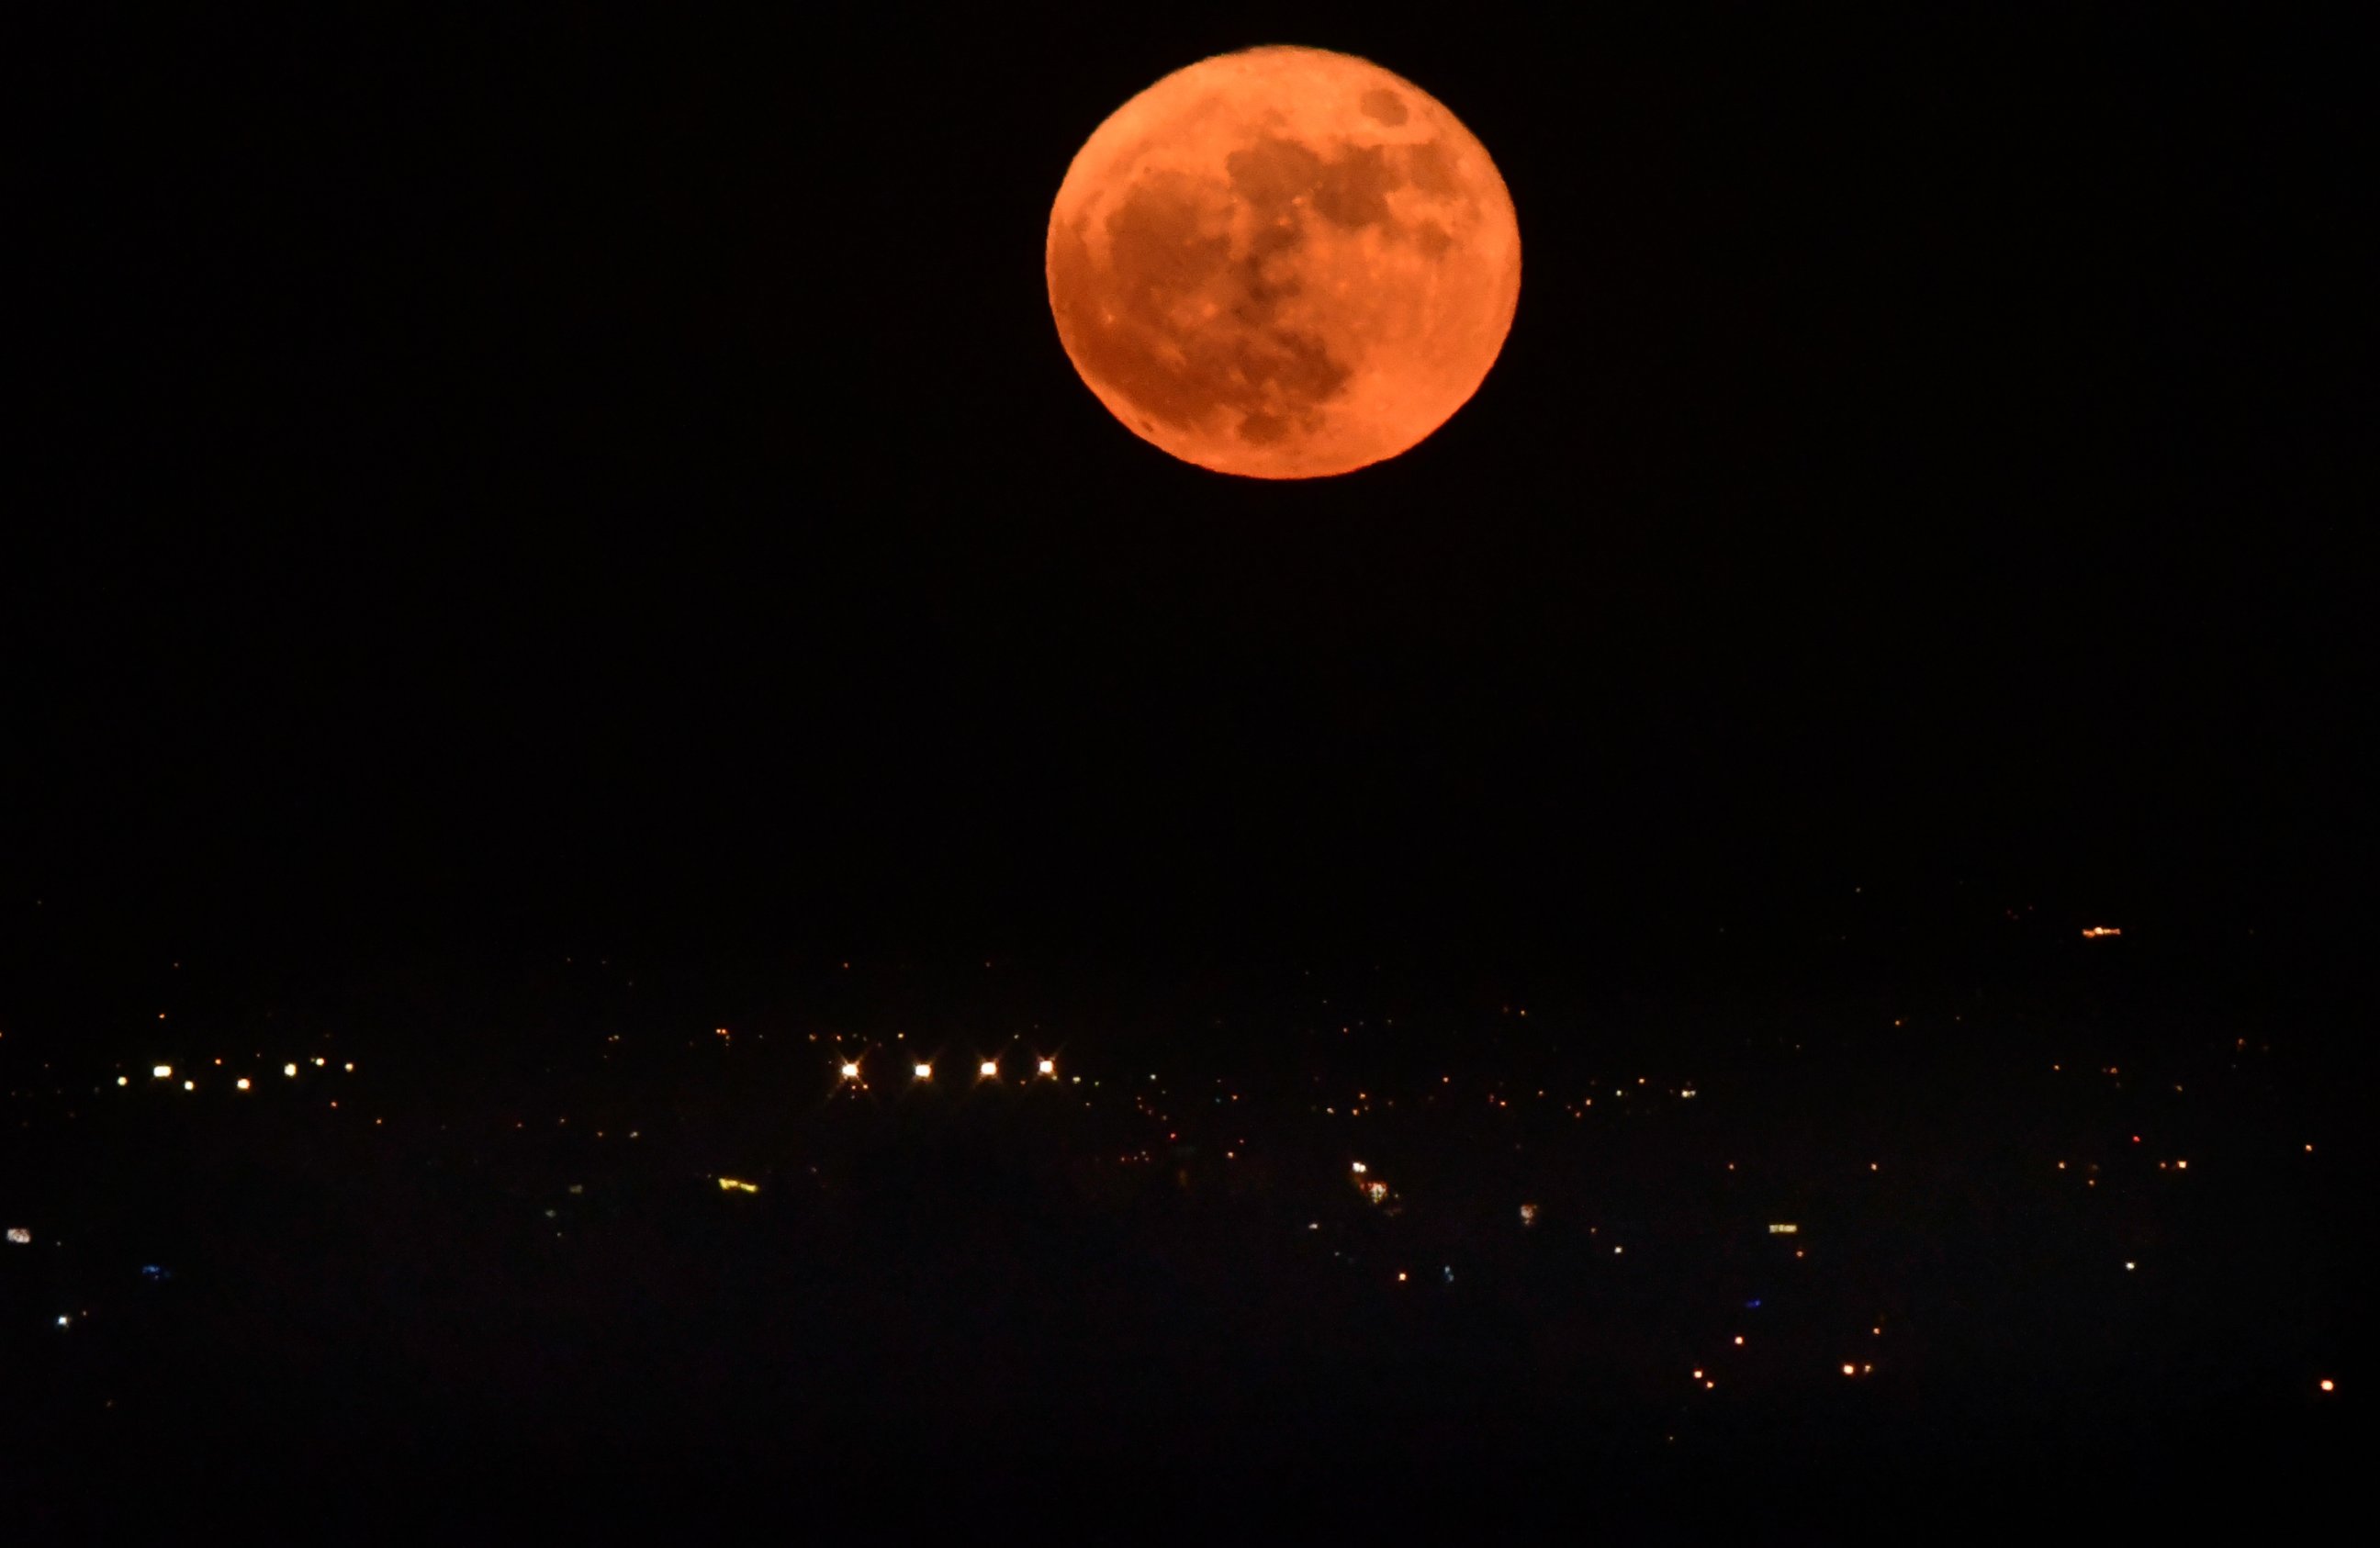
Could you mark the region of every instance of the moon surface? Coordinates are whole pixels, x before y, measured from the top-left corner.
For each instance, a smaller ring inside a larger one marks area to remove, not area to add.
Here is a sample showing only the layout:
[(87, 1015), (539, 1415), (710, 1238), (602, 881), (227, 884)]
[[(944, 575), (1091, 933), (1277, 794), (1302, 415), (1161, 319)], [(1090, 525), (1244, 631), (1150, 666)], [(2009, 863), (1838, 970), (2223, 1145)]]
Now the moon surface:
[(1398, 455), (1431, 434), (1474, 394), (1500, 353), (1517, 305), (1521, 245), (1511, 196), (1483, 145), (1442, 105), (1407, 80), (1361, 58), (1306, 47), (1264, 47), (1211, 57), (1166, 76), (1100, 124), (1072, 162), (1051, 210), (1045, 262), (1050, 303), (1063, 347), (1087, 385), (1128, 429), (1177, 458), (1222, 473), (1273, 479), (1336, 476)]

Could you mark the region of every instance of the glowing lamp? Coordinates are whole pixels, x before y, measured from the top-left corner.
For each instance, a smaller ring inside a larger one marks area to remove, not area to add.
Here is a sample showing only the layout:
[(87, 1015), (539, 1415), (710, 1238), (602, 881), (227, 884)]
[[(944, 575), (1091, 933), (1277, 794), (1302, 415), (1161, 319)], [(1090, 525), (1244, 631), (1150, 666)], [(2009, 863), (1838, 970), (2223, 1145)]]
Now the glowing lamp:
[(860, 1066), (855, 1061), (844, 1061), (840, 1068), (841, 1076), (846, 1080), (856, 1080), (859, 1077)]
[(1054, 1076), (1055, 1072), (1054, 1059), (1043, 1058), (1038, 1061), (1038, 1073), (1042, 1076)]
[(285, 1063), (283, 1070), (285, 1077), (295, 1078), (298, 1072), (298, 1067), (295, 1062)]
[(168, 1064), (160, 1064), (152, 1067), (152, 1076), (159, 1079), (170, 1079), (173, 1074), (173, 1068)]
[(915, 1078), (921, 1081), (930, 1079), (932, 1071), (931, 1065), (926, 1062), (918, 1062), (914, 1067), (914, 1072)]
[(249, 1078), (241, 1077), (236, 1082), (237, 1089), (243, 1092), (249, 1091), (251, 1087), (251, 1082)]
[(996, 1060), (984, 1060), (979, 1065), (979, 1075), (984, 1078), (995, 1078), (998, 1073), (998, 1066)]

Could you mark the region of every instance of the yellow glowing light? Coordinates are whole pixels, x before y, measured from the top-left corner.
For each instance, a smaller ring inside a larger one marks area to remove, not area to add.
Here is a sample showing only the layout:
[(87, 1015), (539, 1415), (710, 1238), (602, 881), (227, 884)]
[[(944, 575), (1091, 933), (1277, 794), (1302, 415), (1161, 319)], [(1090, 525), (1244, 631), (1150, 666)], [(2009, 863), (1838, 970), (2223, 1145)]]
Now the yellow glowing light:
[(1736, 1336), (1733, 1339), (1733, 1343), (1737, 1346), (1742, 1346), (1745, 1341), (1743, 1336)]
[(118, 1076), (115, 1082), (119, 1086), (125, 1086), (128, 1084), (128, 1077)]
[(915, 1065), (913, 1071), (915, 1078), (921, 1081), (930, 1079), (932, 1071), (931, 1064), (925, 1062), (919, 1062)]
[(1042, 1076), (1054, 1076), (1056, 1071), (1054, 1060), (1050, 1058), (1040, 1058), (1038, 1063), (1038, 1073)]
[(1693, 1372), (1694, 1379), (1700, 1380), (1704, 1379), (1704, 1373), (1702, 1369), (1697, 1369)]
[(298, 1067), (295, 1062), (285, 1063), (283, 1070), (284, 1076), (293, 1078), (298, 1074)]
[(171, 1079), (173, 1072), (173, 1068), (167, 1064), (160, 1064), (152, 1067), (152, 1076), (159, 1079)]
[(1856, 1367), (1852, 1363), (1846, 1362), (1841, 1367), (1841, 1372), (1846, 1377), (1856, 1375)]
[(236, 1082), (237, 1089), (243, 1092), (247, 1091), (251, 1088), (250, 1079), (243, 1077), (238, 1079)]
[(183, 1086), (186, 1091), (195, 1091), (195, 1082), (190, 1080), (185, 1080)]
[(6, 1240), (13, 1244), (30, 1244), (32, 1240), (30, 1229), (24, 1228), (9, 1228), (6, 1233)]
[(312, 1059), (312, 1063), (318, 1067), (322, 1067), (325, 1065), (326, 1061), (322, 1057), (317, 1057)]
[(859, 1077), (860, 1066), (856, 1061), (844, 1061), (840, 1068), (842, 1078), (848, 1080), (856, 1080)]
[(1366, 1164), (1360, 1161), (1356, 1161), (1352, 1164), (1352, 1171), (1357, 1175), (1364, 1175), (1367, 1170)]
[(1798, 1225), (1793, 1223), (1771, 1223), (1767, 1228), (1769, 1234), (1794, 1234), (1798, 1232)]
[(1400, 1271), (1397, 1276), (1397, 1279), (1401, 1283), (1407, 1281), (1407, 1274), (1403, 1271)]
[(2175, 1163), (2176, 1169), (2187, 1169), (2188, 1164), (2187, 1159), (2178, 1159)]
[(722, 1191), (741, 1191), (747, 1193), (757, 1193), (759, 1188), (757, 1184), (727, 1177), (722, 1177), (717, 1179)]
[(1519, 1206), (1519, 1215), (1522, 1224), (1525, 1227), (1533, 1226), (1537, 1215), (1537, 1205), (1525, 1203)]
[[(2331, 1379), (2326, 1378), (2320, 1381), (2318, 1389), (2325, 1393), (2329, 1393), (2335, 1391), (2335, 1382)], [(16, 1240), (16, 1233), (11, 1232), (11, 1239)]]
[(998, 1075), (998, 1066), (995, 1060), (984, 1060), (979, 1065), (979, 1075), (985, 1078), (992, 1078)]
[(1373, 1203), (1377, 1204), (1385, 1202), (1389, 1192), (1388, 1186), (1383, 1182), (1376, 1180), (1367, 1185), (1366, 1191)]
[(344, 1066), (345, 1072), (353, 1072), (356, 1068), (355, 1064), (351, 1062), (347, 1062)]
[(2084, 938), (2103, 938), (2121, 936), (2121, 928), (2103, 926), (2093, 926), (2082, 929), (2082, 934)]

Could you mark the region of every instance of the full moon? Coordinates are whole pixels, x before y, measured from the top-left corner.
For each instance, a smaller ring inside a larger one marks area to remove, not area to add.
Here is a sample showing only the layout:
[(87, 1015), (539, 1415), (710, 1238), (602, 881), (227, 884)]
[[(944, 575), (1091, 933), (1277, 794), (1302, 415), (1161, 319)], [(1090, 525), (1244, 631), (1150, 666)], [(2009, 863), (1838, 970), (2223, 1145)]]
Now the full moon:
[(1336, 476), (1401, 454), (1432, 433), (1474, 394), (1500, 353), (1517, 305), (1521, 248), (1512, 200), (1483, 145), (1441, 104), (1407, 80), (1358, 57), (1303, 47), (1263, 47), (1212, 57), (1168, 75), (1133, 98), (1099, 127), (1073, 160), (1051, 209), (1045, 261), (1050, 297), (1062, 344), (1084, 381), (1126, 428), (1177, 458), (1222, 473), (1274, 479)]

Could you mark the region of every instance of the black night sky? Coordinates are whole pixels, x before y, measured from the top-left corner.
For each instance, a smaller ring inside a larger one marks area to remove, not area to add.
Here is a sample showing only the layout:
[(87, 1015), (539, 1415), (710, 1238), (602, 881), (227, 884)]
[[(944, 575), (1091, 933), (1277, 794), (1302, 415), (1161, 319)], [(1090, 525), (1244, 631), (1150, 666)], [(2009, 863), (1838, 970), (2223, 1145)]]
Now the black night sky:
[[(1779, 1107), (1847, 1082), (1896, 1117), (1859, 1141), (2059, 1158), (2056, 1133), (2114, 1135), (2131, 1109), (2027, 1094), (2012, 1071), (2131, 1064), (2257, 1094), (2192, 1119), (2226, 1218), (2271, 1220), (2273, 1270), (2214, 1265), (2220, 1230), (2198, 1228), (2199, 1276), (2165, 1290), (2166, 1343), (2023, 1399), (2049, 1409), (2133, 1374), (2193, 1421), (2129, 1454), (2143, 1476), (2252, 1425), (2275, 1479), (2345, 1420), (2301, 1400), (2356, 1373), (2321, 1215), (2344, 1177), (2280, 1166), (2366, 1072), (2372, 674), (2350, 450), (2370, 442), (2359, 89), (2344, 39), (2165, 8), (1853, 20), (1645, 9), (1160, 7), (1090, 24), (1008, 7), (784, 6), (764, 16), (83, 17), (18, 48), (37, 126), (8, 171), (18, 407), (0, 540), (0, 1069), (22, 1120), (0, 1150), (0, 1211), (76, 1245), (79, 1280), (0, 1258), (1, 1346), (41, 1381), (1, 1399), (28, 1433), (67, 1437), (37, 1474), (178, 1452), (234, 1377), (55, 1352), (62, 1336), (111, 1337), (102, 1307), (169, 1350), (250, 1305), (185, 1288), (210, 1273), (277, 1303), (331, 1299), (346, 1264), (374, 1312), (241, 1336), (298, 1390), (315, 1379), (377, 1417), (319, 1455), (402, 1494), (407, 1480), (508, 1473), (407, 1447), (477, 1397), (343, 1352), (416, 1314), (426, 1289), (279, 1240), (268, 1210), (142, 1214), (133, 1179), (169, 1169), (334, 1215), (308, 1189), (353, 1169), (374, 1220), (455, 1264), (460, 1320), (585, 1314), (616, 1285), (537, 1277), (294, 1107), (262, 1138), (231, 1137), (148, 1091), (152, 1062), (257, 1054), (273, 1077), (323, 1039), (392, 1074), (383, 1102), (416, 1168), (501, 1167), (459, 1135), (499, 1112), (601, 1110), (615, 1033), (695, 1189), (775, 1166), (752, 1205), (792, 1210), (793, 1177), (848, 1175), (906, 1234), (844, 1241), (847, 1279), (802, 1281), (823, 1305), (930, 1304), (951, 1262), (1036, 1264), (1014, 1285), (1092, 1284), (1161, 1259), (1184, 1283), (1327, 1273), (1256, 1228), (1076, 1188), (995, 1250), (916, 1199), (987, 1165), (1025, 1193), (1089, 1145), (979, 1103), (941, 1116), (895, 1104), (845, 1132), (819, 1036), (934, 1038), (951, 1067), (1058, 1036), (1069, 1071), (1330, 1090), (1494, 1082), (1584, 1058), (1587, 1076), (1699, 1082), (1813, 1177), (1832, 1162)], [(1041, 275), (1050, 202), (1075, 151), (1113, 108), (1172, 68), (1269, 41), (1355, 53), (1410, 78), (1461, 115), (1495, 156), (1521, 216), (1524, 274), (1510, 342), (1478, 395), (1403, 457), (1334, 480), (1232, 479), (1175, 462), (1119, 426), (1075, 378)], [(836, 1433), (832, 1394), (899, 1383), (858, 1357), (815, 1378), (797, 1446), (765, 1381), (732, 1367), (753, 1278), (793, 1272), (723, 1218), (668, 1250), (704, 1259), (717, 1294), (642, 1284), (604, 1338), (651, 1341), (651, 1405), (483, 1454), (689, 1477), (729, 1427), (750, 1481), (824, 1445), (895, 1490), (991, 1431), (1060, 1494), (1092, 1477), (1243, 1478), (1154, 1375), (1086, 1396), (1148, 1427), (1096, 1466), (1054, 1421), (1045, 1434), (953, 1397)], [(1969, 1230), (2028, 1266), (1933, 1303), (1938, 1357), (1896, 1432), (1940, 1445), (1876, 1463), (1917, 1496), (1996, 1400), (1958, 1363), (1946, 1306), (2116, 1348), (2113, 1308), (2061, 1303), (2060, 1232), (2090, 1229), (1898, 1199), (1870, 1288)], [(1594, 1478), (1651, 1477), (1628, 1457), (1668, 1447), (1672, 1481), (1789, 1470), (1789, 1442), (1850, 1478), (1873, 1432), (1782, 1378), (1728, 1420), (1679, 1419), (1677, 1401), (1597, 1397)], [(1402, 1230), (1553, 1183), (1405, 1162)], [(1446, 1450), (1420, 1419), (1330, 1455), (1330, 1488), (1359, 1497)], [(1616, 1140), (1588, 1176), (1650, 1178), (1644, 1222), (1702, 1211), (1676, 1175), (1718, 1152)], [(1605, 1321), (1670, 1326), (1697, 1297), (1742, 1304), (1701, 1258), (1645, 1305), (1596, 1290)], [(1004, 1301), (976, 1309), (1013, 1384), (1064, 1341)], [(1549, 1362), (1566, 1269), (1491, 1267)], [(1738, 1047), (1867, 1017), (1828, 1057), (1836, 1076), (1787, 1075)], [(1318, 974), (1378, 1026), (1372, 1049), (1330, 1045)], [(526, 1364), (488, 1379), (524, 1413), (577, 1386)], [(2301, 1346), (2240, 1342), (2286, 1276)], [(652, 1165), (608, 1227), (675, 1208)], [(742, 1101), (780, 1087), (788, 1131), (761, 1144)], [(433, 1372), (470, 1366), (468, 1338), (404, 1345)], [(174, 1285), (125, 1282), (182, 1230)], [(709, 1042), (720, 1024), (755, 1061), (731, 1079)], [(2101, 1441), (2042, 1442), (2041, 1477)], [(1286, 1160), (1251, 1211), (1291, 1211)], [(258, 1399), (253, 1433), (310, 1429)]]

